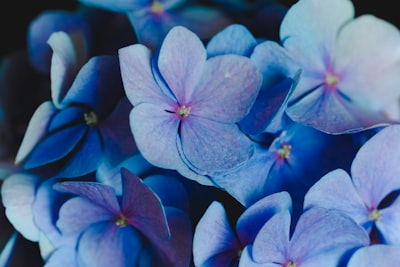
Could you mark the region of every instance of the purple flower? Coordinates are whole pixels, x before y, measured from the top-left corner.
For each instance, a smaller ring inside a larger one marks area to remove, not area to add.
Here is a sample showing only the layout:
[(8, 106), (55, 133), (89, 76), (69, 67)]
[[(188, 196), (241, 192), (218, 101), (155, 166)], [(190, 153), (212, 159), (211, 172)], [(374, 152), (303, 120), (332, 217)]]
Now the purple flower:
[(258, 70), (251, 60), (245, 57), (236, 55), (225, 55), (213, 57), (207, 60), (206, 50), (201, 41), (194, 33), (181, 26), (177, 26), (169, 32), (165, 39), (157, 57), (152, 56), (151, 50), (140, 44), (124, 47), (120, 51), (121, 72), (126, 94), (134, 107), (130, 115), (130, 123), (132, 132), (139, 150), (150, 163), (163, 168), (181, 170), (189, 168), (202, 175), (229, 170), (241, 164), (250, 158), (254, 150), (253, 143), (240, 130), (237, 124), (249, 111), (258, 93), (261, 81), (261, 76)]
[(318, 208), (312, 208), (303, 213), (296, 224), (293, 231), (291, 231), (291, 217), (289, 211), (281, 211), (275, 215), (265, 223), (258, 233), (252, 245), (246, 247), (242, 254), (240, 261), (240, 266), (274, 266), (291, 267), (295, 266), (299, 267), (316, 266), (323, 264), (323, 266), (339, 266), (354, 250), (369, 244), (369, 239), (366, 231), (349, 217), (343, 213), (335, 211)]
[(280, 37), (284, 48), (302, 70), (301, 78), (292, 96), (286, 113), (294, 120), (316, 128), (329, 133), (354, 132), (384, 124), (392, 123), (394, 119), (399, 119), (390, 114), (390, 108), (396, 103), (400, 95), (398, 88), (400, 81), (400, 35), (398, 29), (392, 24), (371, 15), (363, 15), (354, 19), (354, 8), (350, 0), (330, 0), (326, 1), (312, 0), (302, 0), (292, 6), (285, 15), (280, 28)]
[[(114, 189), (110, 186), (94, 182), (65, 182), (55, 185), (56, 190), (77, 195), (68, 200), (62, 205), (57, 223), (62, 235), (76, 240), (76, 261), (84, 266), (131, 266), (141, 261), (151, 260), (155, 265), (182, 266), (187, 265), (190, 259), (191, 229), (190, 222), (182, 210), (175, 208), (165, 208), (159, 197), (135, 175), (123, 168), (121, 172), (123, 191), (121, 196), (117, 196)], [(69, 256), (71, 251), (65, 250), (67, 254), (59, 255), (57, 261), (65, 259)]]
[(341, 169), (338, 169), (330, 172), (320, 179), (306, 194), (303, 207), (307, 208), (317, 206), (341, 211), (347, 214), (371, 233), (374, 227), (378, 230), (380, 241), (372, 237), (372, 242), (381, 242), (391, 244), (400, 244), (400, 235), (398, 230), (400, 221), (400, 200), (395, 192), (400, 189), (399, 169), (400, 153), (398, 153), (400, 146), (400, 125), (392, 125), (382, 129), (367, 141), (360, 149), (353, 160), (350, 174)]

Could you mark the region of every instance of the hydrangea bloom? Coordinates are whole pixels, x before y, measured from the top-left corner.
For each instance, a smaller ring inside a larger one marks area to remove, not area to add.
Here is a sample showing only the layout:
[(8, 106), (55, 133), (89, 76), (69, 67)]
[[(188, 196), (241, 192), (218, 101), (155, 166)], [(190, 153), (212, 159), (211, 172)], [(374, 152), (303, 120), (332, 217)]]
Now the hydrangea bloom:
[(371, 236), (372, 242), (382, 242), (390, 244), (400, 244), (399, 227), (400, 217), (398, 191), (400, 189), (399, 168), (400, 153), (398, 148), (400, 145), (400, 125), (392, 125), (385, 128), (369, 139), (359, 150), (353, 161), (350, 174), (341, 169), (335, 170), (327, 174), (314, 184), (305, 197), (305, 208), (317, 206), (342, 211), (350, 216), (371, 233), (375, 226), (378, 232), (378, 237)]
[(280, 28), (280, 36), (283, 46), (287, 52), (302, 69), (302, 76), (291, 98), (287, 113), (293, 120), (306, 124), (329, 133), (338, 133), (359, 131), (382, 124), (392, 123), (387, 117), (398, 119), (391, 114), (389, 107), (396, 103), (400, 95), (398, 88), (400, 65), (400, 34), (397, 28), (385, 21), (371, 15), (363, 15), (354, 19), (354, 8), (350, 0), (330, 0), (326, 1), (312, 0), (302, 0), (292, 6), (285, 15)]
[[(120, 50), (121, 71), (126, 95), (134, 107), (130, 115), (130, 123), (132, 132), (139, 150), (148, 161), (155, 165), (163, 168), (179, 170), (189, 168), (202, 175), (229, 170), (246, 161), (253, 153), (253, 143), (240, 130), (237, 124), (248, 112), (256, 97), (260, 86), (261, 76), (258, 70), (251, 60), (246, 57), (235, 55), (225, 55), (213, 57), (207, 60), (206, 50), (201, 41), (196, 35), (184, 27), (179, 26), (172, 29), (166, 37), (157, 56), (152, 58), (151, 50), (140, 44), (125, 47)], [(155, 65), (150, 63), (155, 60)]]
[[(117, 56), (97, 56), (84, 63), (67, 34), (63, 32), (56, 32), (50, 37), (49, 42), (54, 50), (51, 74), (52, 84), (52, 101), (45, 101), (37, 109), (30, 120), (25, 137), (16, 156), (16, 162), (27, 169), (35, 169), (46, 175), (79, 176), (95, 170), (101, 161), (103, 157), (108, 158), (113, 164), (117, 164), (131, 153), (135, 152), (135, 146), (130, 134), (127, 113), (131, 107), (124, 95), (120, 74), (119, 62)], [(125, 114), (126, 124), (120, 122), (115, 119), (117, 116), (120, 120)], [(88, 158), (87, 153), (93, 155)]]

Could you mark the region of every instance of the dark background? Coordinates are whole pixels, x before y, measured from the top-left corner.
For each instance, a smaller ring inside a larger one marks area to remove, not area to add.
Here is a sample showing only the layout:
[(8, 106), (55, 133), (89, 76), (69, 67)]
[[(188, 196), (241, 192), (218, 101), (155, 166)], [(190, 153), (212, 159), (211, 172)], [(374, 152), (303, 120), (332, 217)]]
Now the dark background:
[[(78, 0), (23, 0), (21, 1), (3, 0), (0, 6), (0, 57), (14, 50), (21, 49), (25, 49), (26, 41), (26, 33), (29, 22), (45, 9), (61, 9), (74, 10), (78, 5)], [(396, 1), (390, 0), (352, 0), (356, 7), (357, 15), (367, 13), (373, 14), (390, 22), (399, 27), (400, 16), (396, 10)], [(279, 0), (284, 4), (289, 6), (297, 1), (294, 0)]]

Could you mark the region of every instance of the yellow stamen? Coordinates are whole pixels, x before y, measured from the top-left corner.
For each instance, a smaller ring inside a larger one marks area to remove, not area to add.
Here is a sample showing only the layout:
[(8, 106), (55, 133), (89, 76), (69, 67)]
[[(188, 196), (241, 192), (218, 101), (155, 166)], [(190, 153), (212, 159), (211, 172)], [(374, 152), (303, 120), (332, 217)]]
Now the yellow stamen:
[(95, 126), (97, 123), (98, 122), (96, 114), (92, 111), (88, 113), (84, 113), (84, 119), (87, 125), (90, 126)]
[(292, 149), (291, 145), (287, 144), (283, 144), (279, 150), (278, 148), (277, 154), (278, 152), (278, 156), (282, 159), (288, 159), (290, 155), (291, 147)]
[(180, 118), (184, 118), (188, 116), (190, 113), (191, 107), (187, 107), (184, 105), (182, 105), (177, 111), (178, 114)]
[(115, 222), (116, 225), (122, 228), (123, 227), (127, 226), (128, 224), (128, 220), (122, 215), (120, 215), (116, 217)]
[(327, 73), (325, 80), (326, 84), (332, 87), (336, 87), (339, 81), (339, 78), (336, 76), (330, 73)]
[(381, 216), (381, 212), (376, 208), (374, 209), (371, 211), (370, 211), (369, 215), (369, 219), (376, 222), (380, 220)]
[(287, 267), (296, 267), (296, 263), (292, 260), (291, 260), (284, 266)]
[(160, 14), (164, 12), (164, 8), (162, 4), (158, 1), (153, 1), (150, 8), (151, 12), (154, 13)]

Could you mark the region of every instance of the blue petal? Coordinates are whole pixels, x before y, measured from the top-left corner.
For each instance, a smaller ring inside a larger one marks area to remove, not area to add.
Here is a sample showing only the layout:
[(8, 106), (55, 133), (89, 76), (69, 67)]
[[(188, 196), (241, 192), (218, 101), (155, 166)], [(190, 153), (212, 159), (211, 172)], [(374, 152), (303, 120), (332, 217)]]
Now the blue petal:
[[(88, 49), (87, 45), (90, 41), (90, 35), (88, 26), (83, 18), (71, 12), (65, 11), (46, 10), (40, 14), (30, 22), (28, 29), (27, 37), (28, 49), (30, 60), (34, 67), (42, 73), (46, 75), (50, 73), (51, 60), (53, 52), (47, 43), (48, 40), (52, 33), (62, 31), (69, 34), (77, 36), (80, 35), (83, 39), (81, 45), (76, 46), (82, 49)], [(82, 51), (85, 55), (89, 51)]]
[(223, 55), (221, 56), (213, 57), (209, 59), (204, 67), (202, 78), (193, 93), (189, 102), (180, 103), (192, 107), (190, 114), (207, 118), (224, 123), (231, 123), (238, 122), (248, 113), (256, 98), (260, 88), (262, 79), (261, 74), (255, 65), (253, 61), (245, 57), (236, 55)]
[(235, 54), (249, 57), (257, 43), (256, 39), (248, 29), (244, 25), (236, 24), (231, 24), (218, 33), (213, 36), (208, 43), (206, 48), (207, 50), (208, 57), (212, 57), (217, 55), (230, 54)]
[(45, 135), (47, 130), (48, 124), (50, 123), (52, 114), (57, 110), (50, 101), (46, 101), (41, 104), (36, 110), (32, 116), (29, 123), (27, 128), (23, 139), (16, 156), (15, 162), (18, 164), (25, 159), (34, 148)]
[(39, 230), (37, 226), (34, 222), (32, 207), (35, 197), (35, 192), (39, 182), (39, 177), (30, 174), (20, 173), (14, 173), (6, 178), (1, 187), (1, 196), (7, 218), (12, 224), (16, 230), (20, 233), (27, 239), (34, 242), (38, 241), (39, 235)]
[(361, 147), (353, 161), (351, 168), (351, 173), (355, 187), (366, 205), (371, 208), (376, 208), (381, 200), (392, 191), (400, 189), (400, 179), (393, 179), (393, 177), (398, 177), (400, 170), (400, 166), (398, 163), (400, 160), (400, 153), (398, 153), (400, 146), (400, 125), (391, 125), (383, 129), (373, 136)]
[(167, 85), (173, 93), (180, 105), (187, 105), (191, 99), (196, 86), (202, 74), (206, 58), (206, 51), (199, 37), (184, 27), (180, 26), (176, 26), (167, 34), (160, 49), (157, 65), (160, 72)]
[(363, 247), (357, 250), (352, 256), (348, 262), (346, 266), (348, 267), (371, 266), (400, 266), (400, 257), (398, 257), (398, 252), (400, 251), (400, 247), (398, 246), (385, 245), (381, 244), (372, 245)]
[(109, 211), (95, 203), (85, 198), (81, 197), (73, 197), (64, 203), (60, 209), (59, 213), (59, 217), (56, 224), (58, 228), (61, 232), (64, 238), (70, 238), (78, 240), (79, 236), (92, 225), (96, 225), (98, 223), (106, 221), (112, 223), (117, 227), (114, 223), (115, 216)]
[(24, 163), (24, 168), (33, 168), (47, 164), (61, 159), (69, 154), (72, 150), (76, 148), (77, 144), (81, 141), (84, 135), (87, 130), (87, 126), (77, 125), (77, 126), (66, 128), (61, 131), (54, 132), (53, 134), (47, 136), (36, 145)]
[(95, 266), (102, 267), (119, 266), (124, 267), (135, 266), (140, 251), (142, 246), (142, 240), (140, 235), (134, 228), (129, 226), (121, 228), (117, 226), (112, 222), (100, 222), (91, 226), (83, 233), (78, 245), (78, 262), (84, 266)]
[(287, 210), (291, 213), (292, 205), (292, 200), (290, 196), (287, 192), (283, 191), (281, 192), (275, 193), (267, 196), (248, 207), (240, 216), (236, 223), (236, 230), (240, 240), (243, 245), (252, 244), (255, 238), (259, 231), (266, 222), (276, 214), (282, 211)]
[(180, 131), (182, 142), (182, 148), (185, 156), (194, 167), (207, 172), (209, 174), (220, 171), (225, 171), (233, 168), (243, 163), (250, 158), (254, 151), (253, 143), (242, 133), (236, 124), (224, 124), (200, 117), (191, 116), (181, 123), (181, 127)]
[(129, 171), (128, 169), (122, 168), (121, 172), (123, 184), (122, 209), (123, 214), (134, 227), (143, 233), (143, 235), (152, 240), (168, 239), (170, 237), (170, 233), (166, 219), (165, 211), (159, 198), (150, 188), (145, 185), (141, 179)]
[(163, 94), (154, 79), (151, 63), (151, 50), (140, 44), (137, 44), (119, 49), (119, 55), (122, 79), (126, 94), (133, 106), (137, 106), (138, 104), (143, 102), (148, 103), (155, 103), (164, 109), (168, 109), (176, 103), (174, 102)]
[(130, 114), (130, 124), (133, 135), (138, 148), (144, 158), (154, 165), (158, 167), (170, 169), (179, 169), (185, 167), (178, 153), (176, 142), (177, 142), (177, 138), (179, 121), (176, 115), (164, 111), (158, 105), (143, 103), (133, 108)]
[(65, 96), (62, 100), (62, 104), (65, 105), (76, 102), (87, 105), (93, 109), (97, 116), (101, 118), (110, 113), (116, 104), (123, 95), (124, 91), (123, 90), (118, 58), (117, 56), (97, 56), (91, 58), (80, 70)]
[(304, 198), (304, 209), (308, 209), (314, 207), (320, 207), (338, 210), (345, 213), (353, 218), (357, 223), (362, 224), (369, 220), (369, 212), (367, 207), (357, 191), (349, 175), (342, 169), (336, 169), (325, 175), (309, 189)]
[[(241, 246), (230, 226), (227, 215), (222, 203), (214, 201), (209, 206), (196, 226), (193, 242), (193, 252), (194, 262), (196, 266), (202, 266), (212, 258), (212, 262), (219, 262), (216, 258), (220, 255), (226, 261), (222, 266), (229, 266), (229, 263), (234, 259), (241, 248)], [(230, 254), (229, 258), (225, 253)]]

